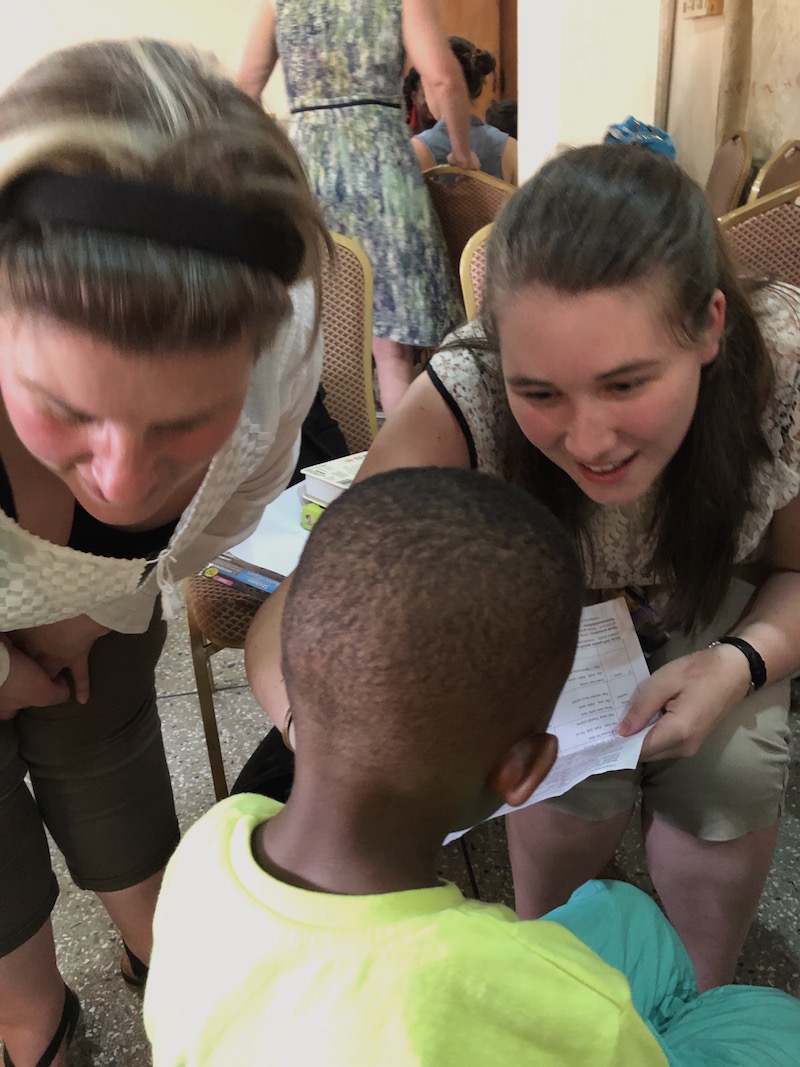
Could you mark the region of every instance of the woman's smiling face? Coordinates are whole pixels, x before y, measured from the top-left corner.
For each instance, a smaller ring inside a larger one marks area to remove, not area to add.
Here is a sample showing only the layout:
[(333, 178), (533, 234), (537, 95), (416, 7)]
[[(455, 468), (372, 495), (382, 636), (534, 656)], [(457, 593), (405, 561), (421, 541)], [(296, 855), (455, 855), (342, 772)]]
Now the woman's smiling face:
[(0, 390), (10, 424), (29, 453), (66, 483), (82, 506), (100, 522), (128, 527), (144, 524), (198, 482), (211, 460), (237, 424), (243, 406), (253, 364), (253, 341), (244, 338), (217, 350), (193, 349), (160, 357), (118, 351), (110, 343), (47, 318), (0, 316)]
[(634, 286), (567, 294), (536, 284), (515, 294), (497, 308), (496, 318), (505, 384), (512, 414), (529, 441), (570, 476), (589, 498), (601, 505), (617, 505), (637, 500), (650, 488), (678, 450), (691, 424), (697, 402), (701, 368), (716, 357), (725, 320), (725, 297), (717, 290), (711, 298), (708, 326), (698, 341), (682, 346), (667, 325), (652, 289)]

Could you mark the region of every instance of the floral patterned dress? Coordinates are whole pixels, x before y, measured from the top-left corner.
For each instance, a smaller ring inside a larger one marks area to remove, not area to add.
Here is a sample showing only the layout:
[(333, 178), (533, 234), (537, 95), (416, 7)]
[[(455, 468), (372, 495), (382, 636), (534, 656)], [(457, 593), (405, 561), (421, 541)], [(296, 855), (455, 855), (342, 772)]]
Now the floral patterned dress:
[(403, 117), (401, 94), (404, 59), (401, 24), (401, 0), (276, 0), (276, 36), (292, 112), (291, 136), (304, 161), (311, 185), (320, 199), (328, 227), (362, 243), (375, 274), (373, 333), (377, 336), (416, 346), (436, 345), (464, 315), (438, 221), (429, 198)]

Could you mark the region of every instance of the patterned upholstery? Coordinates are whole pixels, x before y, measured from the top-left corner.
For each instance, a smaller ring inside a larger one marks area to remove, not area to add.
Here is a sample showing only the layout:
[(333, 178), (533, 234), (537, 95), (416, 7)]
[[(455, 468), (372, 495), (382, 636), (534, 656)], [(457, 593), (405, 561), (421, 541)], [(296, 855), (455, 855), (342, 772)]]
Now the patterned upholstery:
[(462, 252), (459, 269), (461, 284), (467, 319), (471, 320), (475, 318), (480, 310), (483, 294), (486, 266), (486, 247), (492, 224), (490, 223), (479, 230), (470, 238)]
[(800, 182), (767, 196), (762, 197), (720, 218), (720, 224), (726, 234), (741, 273), (770, 276), (800, 286)]
[(200, 575), (195, 575), (186, 579), (186, 596), (192, 607), (195, 621), (207, 641), (221, 648), (243, 648), (245, 639), (259, 602), (255, 598), (227, 587), (223, 584)]
[(330, 414), (338, 421), (351, 453), (367, 450), (378, 430), (372, 381), (372, 357), (371, 353), (373, 288), (371, 267), (361, 246), (342, 235), (332, 234), (336, 249), (335, 262), (327, 261), (323, 273), (322, 323), (324, 348), (322, 382), (326, 394), (325, 403)]
[(432, 167), (424, 173), (427, 187), (440, 221), (454, 271), (458, 274), (461, 255), (468, 241), (476, 232), (494, 219), (505, 202), (515, 191), (515, 187), (492, 176), (478, 171), (469, 171), (447, 165)]
[(792, 184), (800, 182), (800, 140), (789, 140), (782, 145), (762, 166), (753, 182), (748, 197), (748, 203)]
[(739, 131), (717, 149), (710, 169), (705, 188), (706, 198), (715, 217), (719, 217), (735, 208), (740, 202), (745, 183), (749, 174), (752, 157), (752, 153), (745, 131)]
[[(335, 247), (335, 260), (326, 262), (322, 277), (323, 383), (327, 410), (338, 421), (351, 452), (367, 450), (378, 430), (372, 384), (372, 269), (362, 249), (356, 242), (337, 234), (331, 234)], [(214, 707), (211, 656), (224, 648), (243, 648), (248, 629), (261, 602), (197, 574), (186, 579), (184, 585), (192, 659), (216, 798), (222, 800), (228, 793)]]
[(213, 699), (214, 683), (210, 656), (225, 647), (242, 648), (250, 625), (260, 602), (254, 598), (230, 589), (212, 579), (197, 575), (185, 579), (184, 584), (190, 646), (203, 726), (216, 799), (220, 800), (228, 795), (228, 791)]

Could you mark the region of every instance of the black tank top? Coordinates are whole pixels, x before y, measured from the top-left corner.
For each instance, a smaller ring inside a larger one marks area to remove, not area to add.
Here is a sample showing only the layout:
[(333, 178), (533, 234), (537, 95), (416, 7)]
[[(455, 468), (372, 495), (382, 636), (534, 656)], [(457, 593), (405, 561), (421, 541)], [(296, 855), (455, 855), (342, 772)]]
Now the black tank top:
[[(103, 557), (123, 559), (153, 559), (168, 543), (178, 523), (177, 519), (149, 531), (133, 531), (100, 522), (85, 510), (76, 499), (74, 507), (73, 520), (67, 547), (80, 551)], [(17, 517), (13, 495), (4, 465), (0, 459), (0, 507), (7, 516), (16, 521)]]

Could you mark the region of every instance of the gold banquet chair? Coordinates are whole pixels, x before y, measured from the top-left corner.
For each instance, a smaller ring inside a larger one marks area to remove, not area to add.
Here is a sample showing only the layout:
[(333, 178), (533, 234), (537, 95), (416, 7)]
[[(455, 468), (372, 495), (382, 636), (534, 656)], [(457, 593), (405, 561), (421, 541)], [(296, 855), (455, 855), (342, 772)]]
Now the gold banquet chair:
[(492, 229), (492, 222), (477, 231), (468, 241), (461, 255), (459, 267), (459, 273), (464, 304), (468, 322), (477, 317), (482, 303), (486, 270), (486, 251), (488, 239)]
[(723, 216), (719, 221), (728, 241), (738, 268), (744, 274), (772, 277), (800, 287), (800, 181), (771, 194), (757, 199)]
[(763, 165), (756, 175), (747, 198), (747, 204), (800, 181), (800, 140), (789, 140), (784, 143)]
[(461, 255), (470, 238), (483, 227), (492, 222), (508, 198), (516, 191), (516, 187), (483, 172), (466, 170), (451, 165), (439, 165), (423, 172), (426, 184), (440, 222), (454, 272), (458, 275)]
[(706, 199), (715, 217), (720, 217), (738, 206), (741, 200), (745, 183), (749, 175), (752, 158), (752, 151), (745, 131), (737, 131), (716, 150), (705, 186)]
[[(323, 336), (323, 358), (322, 381), (327, 411), (337, 420), (351, 452), (366, 451), (378, 430), (372, 382), (372, 335), (373, 273), (366, 255), (358, 243), (338, 234), (331, 234), (335, 247), (335, 261), (328, 257), (323, 270), (321, 315)], [(216, 800), (229, 795), (213, 699), (214, 685), (211, 656), (226, 648), (243, 649), (248, 630), (260, 601), (199, 574), (185, 579), (184, 586), (192, 661)]]

